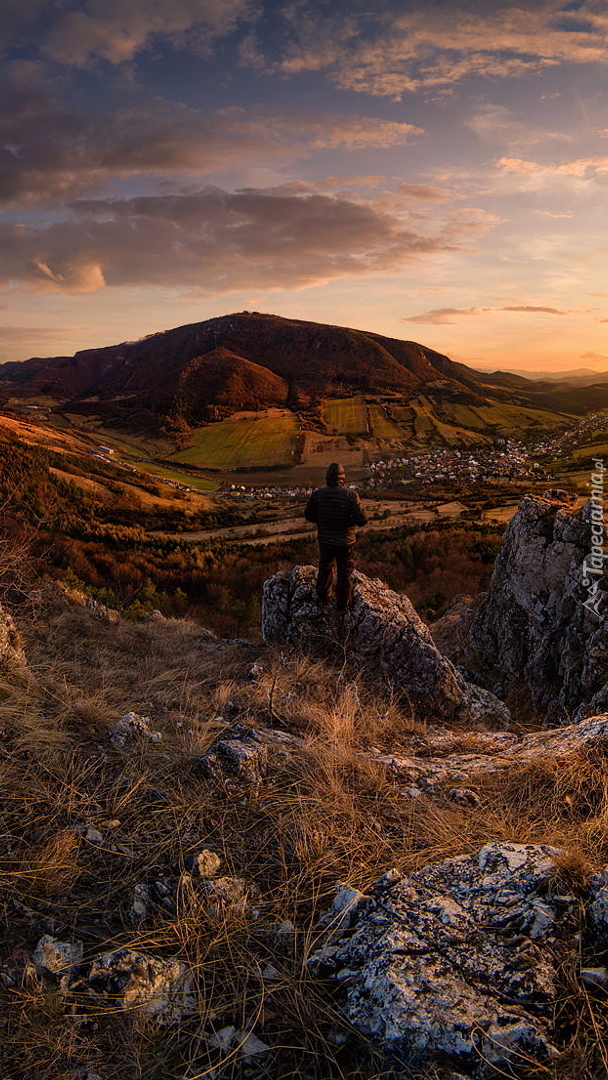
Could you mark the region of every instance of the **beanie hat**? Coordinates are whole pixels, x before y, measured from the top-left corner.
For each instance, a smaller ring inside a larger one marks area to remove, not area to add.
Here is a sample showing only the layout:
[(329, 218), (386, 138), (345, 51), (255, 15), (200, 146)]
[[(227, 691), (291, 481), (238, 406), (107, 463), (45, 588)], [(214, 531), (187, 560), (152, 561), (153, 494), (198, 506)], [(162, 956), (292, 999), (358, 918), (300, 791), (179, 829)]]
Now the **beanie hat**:
[(326, 483), (331, 486), (334, 486), (344, 482), (346, 477), (345, 470), (342, 464), (334, 462), (329, 465), (326, 472)]

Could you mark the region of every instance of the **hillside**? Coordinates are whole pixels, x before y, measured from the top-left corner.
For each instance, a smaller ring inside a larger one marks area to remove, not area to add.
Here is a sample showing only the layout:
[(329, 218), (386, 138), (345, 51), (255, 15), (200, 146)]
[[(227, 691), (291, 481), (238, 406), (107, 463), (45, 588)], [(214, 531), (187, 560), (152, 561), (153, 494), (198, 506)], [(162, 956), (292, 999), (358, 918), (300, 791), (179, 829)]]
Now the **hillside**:
[[(586, 549), (586, 516), (555, 492), (524, 500), (510, 529), (485, 602), (462, 607), (439, 652), (406, 597), (359, 573), (346, 633), (310, 598), (314, 567), (299, 566), (273, 576), (264, 589), (265, 644), (216, 637), (197, 623), (160, 617), (130, 622), (75, 590), (34, 580), (19, 548), (0, 544), (0, 770), (5, 844), (0, 858), (0, 1031), (6, 1080), (182, 1080), (206, 1076), (220, 1080), (487, 1080), (498, 1075), (520, 1080), (605, 1080), (608, 815), (605, 763), (608, 734), (608, 669), (601, 659), (607, 613), (590, 625), (581, 608), (572, 619), (572, 560), (579, 566)], [(484, 652), (483, 675), (492, 684), (510, 669), (509, 649), (522, 651), (526, 677), (557, 704), (581, 685), (578, 722), (549, 727), (542, 712), (532, 722), (512, 669), (507, 705), (469, 680), (473, 655), (453, 668), (448, 641), (466, 644), (471, 619)], [(572, 628), (566, 669), (544, 655), (543, 641), (558, 652), (564, 614)], [(539, 604), (550, 583), (556, 606)]]
[[(368, 411), (358, 431), (350, 432), (373, 451), (419, 443), (462, 444), (485, 441), (498, 431), (564, 423), (573, 416), (608, 403), (608, 385), (578, 388), (482, 374), (425, 346), (360, 330), (244, 312), (156, 333), (139, 341), (79, 352), (73, 357), (39, 358), (0, 366), (0, 392), (6, 397), (44, 400), (69, 406), (70, 413), (96, 417), (126, 429), (185, 437), (189, 429), (224, 420), (243, 411), (259, 412), (271, 407), (283, 407), (296, 416), (298, 429), (324, 435), (331, 429), (323, 404), (360, 397)], [(292, 442), (285, 446), (286, 461), (302, 453), (302, 446)]]

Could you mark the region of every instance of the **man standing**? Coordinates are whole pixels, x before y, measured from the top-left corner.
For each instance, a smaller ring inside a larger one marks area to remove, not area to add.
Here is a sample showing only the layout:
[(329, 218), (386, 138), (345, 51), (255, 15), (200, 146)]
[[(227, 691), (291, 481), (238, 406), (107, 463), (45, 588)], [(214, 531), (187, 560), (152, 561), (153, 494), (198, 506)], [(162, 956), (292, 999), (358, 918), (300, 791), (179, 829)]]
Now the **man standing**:
[(326, 471), (326, 486), (313, 490), (305, 509), (305, 518), (317, 525), (320, 554), (316, 588), (319, 601), (323, 604), (327, 602), (333, 578), (334, 563), (336, 567), (336, 600), (338, 613), (344, 613), (350, 605), (352, 596), (352, 584), (351, 577), (354, 566), (354, 550), (356, 537), (355, 526), (366, 525), (367, 519), (356, 491), (345, 488), (345, 469), (340, 463), (331, 463)]

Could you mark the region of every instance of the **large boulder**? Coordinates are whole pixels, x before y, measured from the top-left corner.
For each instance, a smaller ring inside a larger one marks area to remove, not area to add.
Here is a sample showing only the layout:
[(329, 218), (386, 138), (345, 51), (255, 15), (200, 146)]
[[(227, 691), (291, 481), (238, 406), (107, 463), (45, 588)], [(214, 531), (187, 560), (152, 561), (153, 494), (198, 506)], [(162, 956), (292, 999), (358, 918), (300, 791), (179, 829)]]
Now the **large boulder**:
[[(341, 645), (357, 658), (357, 662), (385, 686), (406, 694), (424, 718), (507, 724), (511, 718), (504, 704), (491, 694), (465, 681), (449, 660), (438, 651), (427, 627), (419, 617), (406, 596), (392, 591), (381, 581), (356, 572), (353, 576), (354, 587), (352, 608), (345, 616), (340, 635)], [(336, 629), (332, 622), (332, 609), (318, 603), (315, 590), (316, 570), (311, 566), (297, 566), (288, 572), (280, 572), (263, 584), (263, 636), (266, 641), (307, 646), (326, 645), (336, 639)]]
[(597, 511), (589, 501), (578, 511), (566, 492), (551, 491), (542, 496), (525, 496), (506, 531), (487, 594), (471, 626), (471, 641), (483, 662), (495, 668), (506, 689), (522, 689), (535, 709), (554, 723), (580, 719), (608, 711), (608, 578), (604, 576), (602, 559), (593, 558), (592, 529)]
[(553, 1043), (551, 1021), (559, 992), (559, 973), (575, 943), (578, 899), (555, 888), (557, 851), (548, 847), (508, 843), (489, 843), (475, 855), (447, 859), (404, 877), (393, 870), (378, 881), (366, 898), (356, 897), (350, 908), (350, 928), (338, 912), (324, 945), (311, 957), (312, 970), (335, 978), (342, 987), (341, 995), (348, 1020), (389, 1056), (404, 1056), (410, 1066), (448, 1061), (475, 1076), (510, 1075), (524, 1061), (546, 1066), (559, 1055)]

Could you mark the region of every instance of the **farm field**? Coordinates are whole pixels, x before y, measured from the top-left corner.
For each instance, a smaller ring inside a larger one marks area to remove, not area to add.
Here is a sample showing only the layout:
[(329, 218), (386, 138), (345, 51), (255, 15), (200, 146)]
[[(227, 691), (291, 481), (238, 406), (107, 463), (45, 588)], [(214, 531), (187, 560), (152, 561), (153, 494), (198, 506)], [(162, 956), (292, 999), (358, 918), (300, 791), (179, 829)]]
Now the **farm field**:
[(280, 415), (262, 416), (256, 419), (229, 420), (209, 425), (194, 432), (187, 448), (171, 456), (171, 460), (210, 469), (222, 470), (226, 469), (287, 466), (294, 464), (297, 450), (298, 426), (295, 417), (288, 412)]
[(211, 492), (217, 490), (219, 485), (217, 481), (201, 476), (196, 476), (188, 472), (171, 469), (154, 463), (142, 462), (138, 462), (138, 470), (147, 474), (176, 481), (182, 483), (199, 491)]
[(516, 405), (500, 404), (502, 405), (477, 406), (476, 410), (479, 414), (489, 425), (501, 427), (517, 427), (521, 428), (536, 426), (553, 425), (559, 420), (575, 422), (578, 418), (569, 414), (552, 412), (541, 409), (535, 409)]
[(489, 425), (488, 421), (480, 416), (477, 407), (457, 402), (448, 401), (443, 404), (443, 412), (458, 426), (462, 426), (476, 430), (486, 430)]
[(385, 408), (379, 405), (371, 405), (369, 408), (369, 415), (371, 431), (374, 438), (402, 444), (409, 441), (411, 437), (409, 425), (400, 426), (388, 417)]
[(359, 434), (364, 435), (368, 432), (367, 409), (363, 395), (358, 395), (354, 397), (328, 399), (325, 403), (323, 412), (325, 421), (329, 428), (341, 434)]
[(578, 460), (592, 457), (603, 458), (608, 457), (608, 442), (603, 443), (596, 443), (580, 446), (573, 451), (572, 456), (573, 458)]

